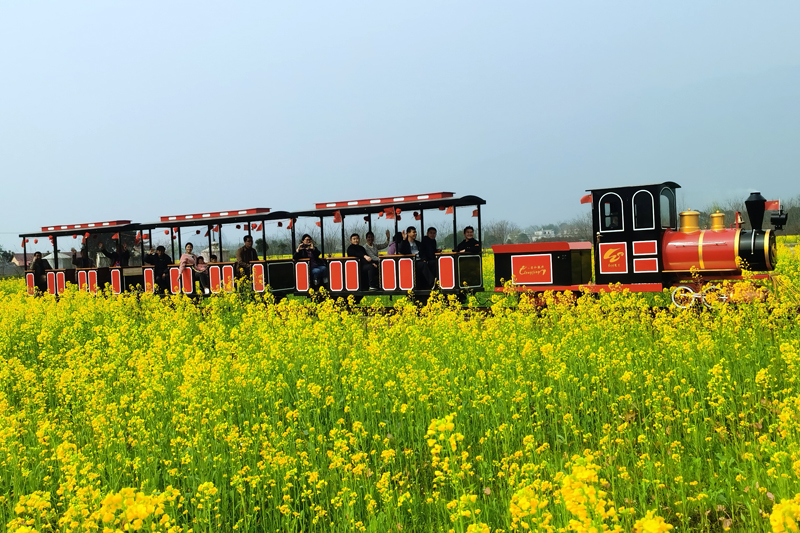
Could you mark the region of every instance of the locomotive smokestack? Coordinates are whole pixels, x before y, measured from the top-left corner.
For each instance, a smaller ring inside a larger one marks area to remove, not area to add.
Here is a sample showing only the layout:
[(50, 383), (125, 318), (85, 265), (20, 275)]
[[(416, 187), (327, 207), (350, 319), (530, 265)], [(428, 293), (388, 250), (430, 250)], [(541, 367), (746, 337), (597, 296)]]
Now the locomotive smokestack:
[(765, 211), (765, 205), (766, 199), (758, 192), (753, 192), (744, 203), (747, 211), (752, 230), (763, 230), (763, 219)]

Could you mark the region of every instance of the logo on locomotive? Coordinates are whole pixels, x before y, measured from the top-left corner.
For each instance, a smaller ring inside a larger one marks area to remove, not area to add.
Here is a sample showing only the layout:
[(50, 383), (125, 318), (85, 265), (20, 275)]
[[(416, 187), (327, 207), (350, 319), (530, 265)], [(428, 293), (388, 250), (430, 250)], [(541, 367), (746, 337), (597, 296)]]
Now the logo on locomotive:
[(599, 245), (600, 269), (601, 273), (606, 274), (623, 274), (627, 273), (627, 247), (626, 243), (603, 243)]
[(534, 255), (528, 255), (512, 256), (512, 279), (515, 284), (552, 284), (552, 258), (550, 254), (536, 254)]

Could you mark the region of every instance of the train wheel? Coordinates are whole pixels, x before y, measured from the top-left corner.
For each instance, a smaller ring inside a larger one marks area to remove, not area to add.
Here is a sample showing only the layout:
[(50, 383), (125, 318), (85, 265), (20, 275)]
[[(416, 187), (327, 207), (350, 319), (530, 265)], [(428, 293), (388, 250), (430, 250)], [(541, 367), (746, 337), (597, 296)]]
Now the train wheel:
[(695, 302), (695, 292), (691, 287), (685, 286), (679, 286), (673, 289), (671, 298), (673, 303), (676, 307), (686, 309), (692, 307)]
[(728, 300), (728, 296), (725, 294), (720, 286), (710, 286), (702, 292), (702, 300), (704, 305), (708, 308), (714, 308), (724, 303)]

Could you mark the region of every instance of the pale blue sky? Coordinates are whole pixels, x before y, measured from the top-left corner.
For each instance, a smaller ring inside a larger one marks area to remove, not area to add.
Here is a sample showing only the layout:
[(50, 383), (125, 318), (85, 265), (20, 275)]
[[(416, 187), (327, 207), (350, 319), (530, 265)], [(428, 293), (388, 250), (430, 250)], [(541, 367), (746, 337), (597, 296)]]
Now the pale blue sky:
[(577, 203), (586, 188), (674, 180), (683, 185), (683, 202), (697, 208), (717, 199), (739, 198), (758, 187), (767, 198), (797, 196), (800, 165), (800, 3), (778, 2), (282, 2), (41, 2), (26, 0), (0, 3), (0, 244), (19, 251), (17, 234), (47, 225), (124, 218), (145, 222), (166, 214), (261, 206), (287, 210), (312, 208), (314, 202), (448, 190), (486, 198), (485, 218), (509, 218), (524, 226), (567, 219), (588, 208)]

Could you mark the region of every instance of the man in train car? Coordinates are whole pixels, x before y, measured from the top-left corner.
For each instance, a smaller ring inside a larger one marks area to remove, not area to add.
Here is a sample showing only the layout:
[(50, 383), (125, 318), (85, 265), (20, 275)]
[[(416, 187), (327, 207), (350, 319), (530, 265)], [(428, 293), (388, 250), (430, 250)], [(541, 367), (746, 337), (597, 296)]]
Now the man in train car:
[(169, 266), (172, 262), (171, 257), (166, 254), (166, 250), (164, 246), (158, 246), (154, 253), (152, 248), (144, 258), (144, 262), (154, 266), (154, 280), (159, 294), (170, 290), (169, 273)]
[(421, 243), (416, 240), (417, 232), (415, 226), (409, 226), (406, 231), (406, 239), (400, 244), (398, 253), (404, 255), (414, 255), (416, 259), (415, 263), (417, 278), (421, 283), (419, 283), (420, 288), (427, 289), (433, 287), (434, 282), (434, 278), (428, 267), (427, 263), (420, 258)]
[(125, 267), (129, 266), (129, 262), (131, 253), (128, 249), (127, 243), (123, 242), (121, 246), (122, 250), (117, 250), (110, 252), (105, 249), (102, 242), (98, 242), (98, 248), (101, 253), (112, 261), (112, 266), (116, 266)]
[(52, 268), (48, 261), (43, 259), (41, 252), (37, 251), (34, 255), (34, 259), (29, 268), (33, 271), (34, 277), (34, 283), (38, 292), (43, 293), (47, 292), (47, 271), (52, 269)]
[(236, 251), (236, 262), (235, 269), (238, 275), (243, 276), (251, 276), (252, 270), (251, 262), (259, 260), (257, 252), (253, 246), (253, 239), (251, 235), (246, 235), (244, 238), (244, 245)]
[(438, 264), (436, 254), (441, 252), (442, 250), (437, 248), (436, 235), (437, 237), (437, 230), (433, 227), (429, 227), (421, 242), (420, 257), (427, 265), (434, 279), (438, 278)]
[(357, 233), (353, 233), (350, 238), (350, 243), (345, 254), (349, 257), (354, 257), (359, 259), (359, 269), (361, 273), (361, 285), (367, 285), (370, 290), (379, 290), (378, 281), (378, 271), (379, 261), (375, 260), (369, 255), (364, 247), (360, 245), (360, 238)]
[(88, 253), (88, 249), (85, 244), (81, 247), (80, 256), (78, 258), (78, 253), (75, 247), (71, 248), (72, 256), (72, 264), (77, 268), (90, 268), (94, 267), (94, 263)]
[(457, 246), (455, 252), (462, 253), (480, 255), (481, 253), (481, 246), (479, 241), (474, 238), (474, 228), (471, 226), (467, 226), (463, 231), (465, 239), (460, 242)]

